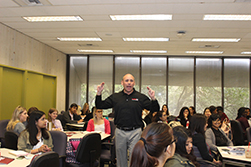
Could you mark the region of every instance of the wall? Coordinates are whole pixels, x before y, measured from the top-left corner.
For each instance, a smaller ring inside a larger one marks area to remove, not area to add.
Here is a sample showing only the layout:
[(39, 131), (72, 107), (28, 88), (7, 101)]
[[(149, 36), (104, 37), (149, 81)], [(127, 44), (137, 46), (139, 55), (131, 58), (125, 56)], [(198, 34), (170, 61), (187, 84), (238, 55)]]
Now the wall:
[[(66, 82), (66, 55), (38, 41), (23, 34), (4, 25), (0, 23), (0, 64), (24, 69), (57, 76), (56, 107), (59, 111), (65, 110)], [(12, 111), (9, 112), (14, 112), (14, 107)]]

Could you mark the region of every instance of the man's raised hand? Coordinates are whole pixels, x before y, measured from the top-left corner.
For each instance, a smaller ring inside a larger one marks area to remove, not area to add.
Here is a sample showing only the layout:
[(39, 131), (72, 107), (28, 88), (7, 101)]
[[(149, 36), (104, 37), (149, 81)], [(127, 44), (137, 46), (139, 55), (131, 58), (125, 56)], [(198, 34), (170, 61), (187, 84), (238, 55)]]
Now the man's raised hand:
[(97, 95), (101, 95), (102, 92), (104, 88), (104, 84), (106, 83), (102, 82), (101, 84), (97, 86)]
[(153, 90), (149, 87), (147, 87), (148, 91), (148, 94), (152, 100), (153, 100), (157, 99), (155, 97), (155, 91)]

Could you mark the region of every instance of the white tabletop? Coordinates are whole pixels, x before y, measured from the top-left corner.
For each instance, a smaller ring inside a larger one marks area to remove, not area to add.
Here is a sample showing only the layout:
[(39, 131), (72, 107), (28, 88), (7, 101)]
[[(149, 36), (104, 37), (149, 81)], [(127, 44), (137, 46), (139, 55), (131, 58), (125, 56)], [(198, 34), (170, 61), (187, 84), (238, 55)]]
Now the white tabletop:
[(82, 131), (64, 131), (67, 135), (67, 139), (69, 142), (69, 139), (78, 138), (83, 138), (86, 134), (93, 133), (100, 133), (101, 137), (101, 140), (103, 140), (108, 137), (110, 136), (110, 134), (106, 134), (101, 132), (92, 131), (94, 132)]
[(81, 122), (81, 123), (72, 124), (70, 123), (66, 123), (67, 126), (70, 126), (79, 128), (83, 128), (85, 124), (85, 122)]
[[(225, 159), (225, 161), (230, 161), (240, 163), (251, 163), (251, 158), (246, 158), (245, 156), (245, 152), (239, 152), (233, 151), (233, 149), (240, 148), (244, 148), (246, 151), (248, 148), (248, 146), (227, 146), (223, 147), (217, 147), (217, 148), (223, 159), (223, 163)], [(250, 146), (250, 150), (251, 152), (251, 148)]]
[(5, 148), (0, 148), (1, 156), (2, 156), (15, 159), (14, 161), (13, 161), (8, 164), (3, 166), (14, 167), (25, 167), (30, 164), (30, 162), (33, 156), (34, 156), (33, 154), (29, 154), (28, 157), (29, 159), (24, 158), (20, 160), (21, 159), (16, 159), (17, 158), (16, 156), (9, 153), (9, 151), (13, 151), (13, 150)]

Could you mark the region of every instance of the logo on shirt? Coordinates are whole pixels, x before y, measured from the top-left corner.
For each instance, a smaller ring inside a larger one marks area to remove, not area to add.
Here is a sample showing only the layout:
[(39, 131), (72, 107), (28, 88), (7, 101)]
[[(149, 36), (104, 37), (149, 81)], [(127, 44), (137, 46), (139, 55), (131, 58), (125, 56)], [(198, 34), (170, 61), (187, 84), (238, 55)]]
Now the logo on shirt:
[(138, 101), (138, 99), (136, 98), (132, 98), (132, 101)]

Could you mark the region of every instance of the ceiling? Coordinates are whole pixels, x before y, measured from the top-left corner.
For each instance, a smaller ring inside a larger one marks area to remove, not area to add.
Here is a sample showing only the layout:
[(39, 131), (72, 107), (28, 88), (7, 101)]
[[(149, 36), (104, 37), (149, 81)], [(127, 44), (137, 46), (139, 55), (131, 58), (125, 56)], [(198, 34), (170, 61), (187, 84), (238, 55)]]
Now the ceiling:
[[(0, 0), (0, 22), (39, 41), (48, 45), (66, 54), (84, 54), (77, 51), (77, 49), (98, 50), (114, 50), (113, 54), (131, 55), (130, 50), (167, 50), (167, 53), (157, 55), (183, 55), (192, 56), (184, 51), (224, 51), (223, 55), (209, 55), (212, 56), (249, 56), (251, 55), (241, 55), (241, 51), (251, 51), (251, 21), (206, 21), (202, 19), (204, 14), (251, 14), (251, 0), (40, 0), (44, 5), (33, 6), (27, 5), (24, 2), (29, 0)], [(173, 18), (171, 21), (112, 21), (108, 15), (125, 15), (128, 14), (172, 14)], [(85, 20), (81, 22), (50, 22), (30, 23), (23, 19), (22, 16), (54, 16), (57, 15), (79, 15)], [(240, 42), (228, 43), (202, 42), (192, 42), (191, 39), (195, 37), (206, 38), (241, 38)], [(103, 40), (99, 42), (59, 42), (56, 37), (99, 37)], [(167, 42), (126, 42), (122, 40), (123, 37), (140, 38), (167, 37), (171, 39)], [(177, 36), (177, 31), (186, 31), (185, 35), (181, 37)], [(205, 47), (209, 45), (214, 45), (211, 47)]]

